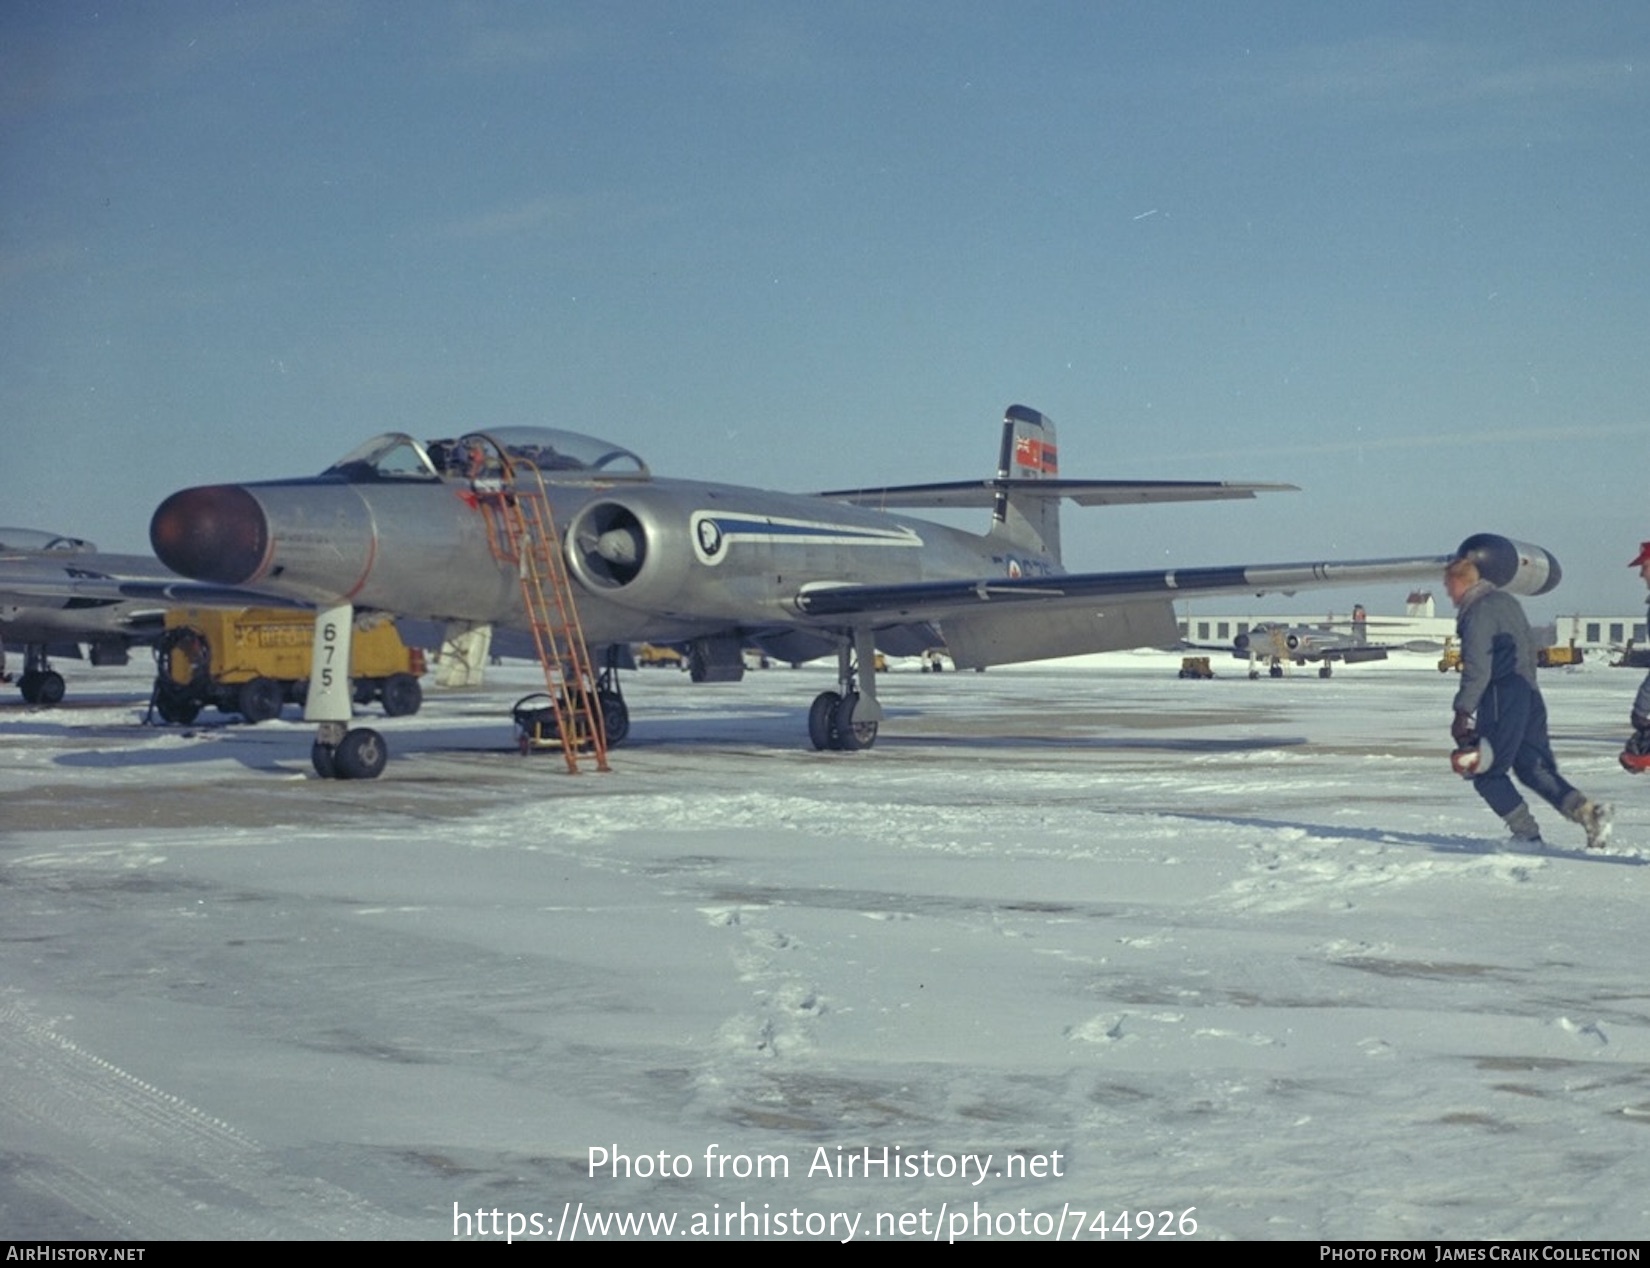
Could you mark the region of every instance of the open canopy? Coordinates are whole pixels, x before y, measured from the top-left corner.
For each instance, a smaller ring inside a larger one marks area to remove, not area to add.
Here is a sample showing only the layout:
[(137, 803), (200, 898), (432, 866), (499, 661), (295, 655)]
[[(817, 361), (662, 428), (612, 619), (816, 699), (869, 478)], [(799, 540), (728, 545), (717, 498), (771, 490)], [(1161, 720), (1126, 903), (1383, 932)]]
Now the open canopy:
[(406, 433), (394, 432), (374, 436), (342, 458), (325, 472), (353, 482), (433, 480), (446, 476), (470, 474), (478, 449), (485, 458), (501, 450), (513, 459), (531, 463), (548, 476), (599, 475), (605, 478), (646, 478), (649, 473), (645, 462), (630, 450), (584, 434), (557, 429), (533, 427), (508, 427), (466, 434), (457, 438), (421, 443)]

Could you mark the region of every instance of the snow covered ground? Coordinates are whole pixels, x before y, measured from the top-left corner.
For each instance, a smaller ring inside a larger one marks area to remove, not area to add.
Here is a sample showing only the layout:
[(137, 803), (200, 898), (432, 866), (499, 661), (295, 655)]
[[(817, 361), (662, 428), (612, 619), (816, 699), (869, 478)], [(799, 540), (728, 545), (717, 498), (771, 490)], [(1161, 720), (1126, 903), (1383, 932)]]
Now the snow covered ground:
[(67, 707), (0, 706), (0, 1229), (10, 1238), (450, 1237), (456, 1232), (589, 1237), (610, 1214), (676, 1216), (673, 1233), (734, 1232), (1097, 1237), (1093, 1217), (1203, 1238), (1632, 1238), (1650, 1235), (1650, 789), (1615, 765), (1636, 674), (1594, 665), (1544, 676), (1562, 770), (1618, 807), (1615, 848), (1589, 856), (1575, 827), (1536, 806), (1554, 848), (1517, 852), (1447, 762), (1450, 679), (1427, 657), (1249, 683), (1231, 660), (1214, 682), (1178, 681), (1175, 657), (1142, 652), (984, 674), (889, 673), (883, 739), (867, 754), (815, 754), (802, 737), (822, 669), (755, 671), (740, 685), (696, 687), (669, 670), (629, 675), (634, 731), (607, 775), (568, 776), (555, 755), (517, 756), (504, 712), (533, 676), (513, 666), (484, 692), (432, 698), (420, 716), (384, 722), (393, 762), (377, 784), (327, 783), (310, 777), (305, 724), (140, 728), (145, 668), (72, 673)]

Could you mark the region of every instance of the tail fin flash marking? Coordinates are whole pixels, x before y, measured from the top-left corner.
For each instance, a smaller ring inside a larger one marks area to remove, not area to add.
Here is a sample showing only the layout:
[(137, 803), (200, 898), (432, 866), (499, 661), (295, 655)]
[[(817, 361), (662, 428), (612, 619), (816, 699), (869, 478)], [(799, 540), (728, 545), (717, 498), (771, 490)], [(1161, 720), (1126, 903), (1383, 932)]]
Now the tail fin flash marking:
[(1021, 478), (1051, 478), (1058, 475), (1057, 449), (1054, 445), (1031, 436), (1018, 436), (1015, 440), (1015, 470), (1013, 474)]

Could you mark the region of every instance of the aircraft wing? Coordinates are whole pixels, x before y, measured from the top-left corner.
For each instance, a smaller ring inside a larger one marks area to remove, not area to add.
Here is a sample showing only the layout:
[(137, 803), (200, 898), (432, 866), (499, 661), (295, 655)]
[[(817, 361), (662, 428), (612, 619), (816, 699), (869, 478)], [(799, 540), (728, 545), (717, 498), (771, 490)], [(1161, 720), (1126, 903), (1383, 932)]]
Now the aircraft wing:
[(151, 603), (160, 606), (308, 608), (314, 606), (258, 591), (187, 581), (172, 574), (143, 578), (112, 576), (82, 566), (44, 569), (0, 560), (0, 603), (21, 607), (66, 608), (95, 606), (119, 602)]
[(884, 616), (891, 620), (940, 619), (979, 610), (986, 606), (1068, 609), (1169, 600), (1192, 595), (1259, 595), (1317, 588), (1410, 581), (1439, 574), (1453, 555), (1378, 560), (1189, 568), (1179, 570), (1065, 574), (1056, 576), (925, 582), (889, 585), (825, 584), (807, 587), (795, 598), (798, 609), (809, 617)]
[(820, 498), (879, 508), (975, 508), (992, 506), (998, 496), (1009, 492), (1017, 497), (1067, 498), (1083, 506), (1245, 499), (1262, 492), (1298, 491), (1298, 485), (1207, 481), (1147, 481), (995, 478), (983, 480), (837, 490), (815, 494)]
[[(820, 584), (804, 587), (793, 601), (798, 612), (826, 627), (869, 627), (874, 631), (920, 623), (937, 625), (957, 667), (969, 668), (1136, 647), (1172, 647), (1180, 637), (1172, 602), (1182, 596), (1253, 595), (1352, 585), (1403, 583), (1438, 574), (1454, 555), (1359, 561), (1279, 564), (928, 582), (884, 585)], [(1547, 552), (1488, 534), (1464, 542), (1462, 552), (1484, 547), (1485, 577), (1514, 593), (1538, 594), (1558, 583), (1558, 566)]]

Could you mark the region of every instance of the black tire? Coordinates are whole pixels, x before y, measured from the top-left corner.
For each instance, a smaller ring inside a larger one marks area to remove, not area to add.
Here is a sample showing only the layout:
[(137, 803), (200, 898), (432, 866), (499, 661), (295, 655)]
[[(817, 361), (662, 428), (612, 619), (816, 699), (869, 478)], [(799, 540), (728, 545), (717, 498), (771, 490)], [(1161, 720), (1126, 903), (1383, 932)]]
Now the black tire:
[(875, 743), (878, 732), (878, 722), (857, 722), (853, 719), (860, 700), (859, 693), (850, 693), (843, 697), (836, 709), (834, 718), (839, 747), (844, 751), (859, 751), (871, 748)]
[(336, 774), (336, 747), (316, 740), (312, 747), (312, 764), (318, 776), (324, 779), (333, 779)]
[(816, 697), (810, 708), (808, 719), (809, 737), (815, 750), (839, 749), (841, 744), (836, 732), (836, 712), (842, 698), (836, 691), (826, 691)]
[(285, 690), (278, 681), (261, 677), (251, 680), (240, 687), (237, 697), (238, 710), (248, 723), (255, 724), (279, 717), (285, 698)]
[(168, 724), (181, 725), (189, 725), (197, 718), (201, 706), (198, 701), (185, 697), (172, 696), (163, 688), (156, 696), (156, 708), (162, 720)]
[(365, 780), (377, 778), (385, 768), (388, 756), (387, 747), (381, 735), (367, 727), (348, 731), (338, 745), (333, 756), (334, 777), (341, 780)]
[(37, 678), (36, 695), (36, 702), (43, 705), (56, 705), (63, 700), (66, 690), (65, 680), (55, 671), (47, 670), (40, 673)]
[(382, 701), (385, 714), (390, 717), (410, 716), (418, 712), (422, 703), (422, 690), (418, 679), (410, 674), (394, 674), (383, 682)]
[(601, 710), (606, 746), (612, 748), (622, 744), (628, 736), (630, 723), (627, 705), (622, 698), (611, 692), (598, 692), (598, 702)]

